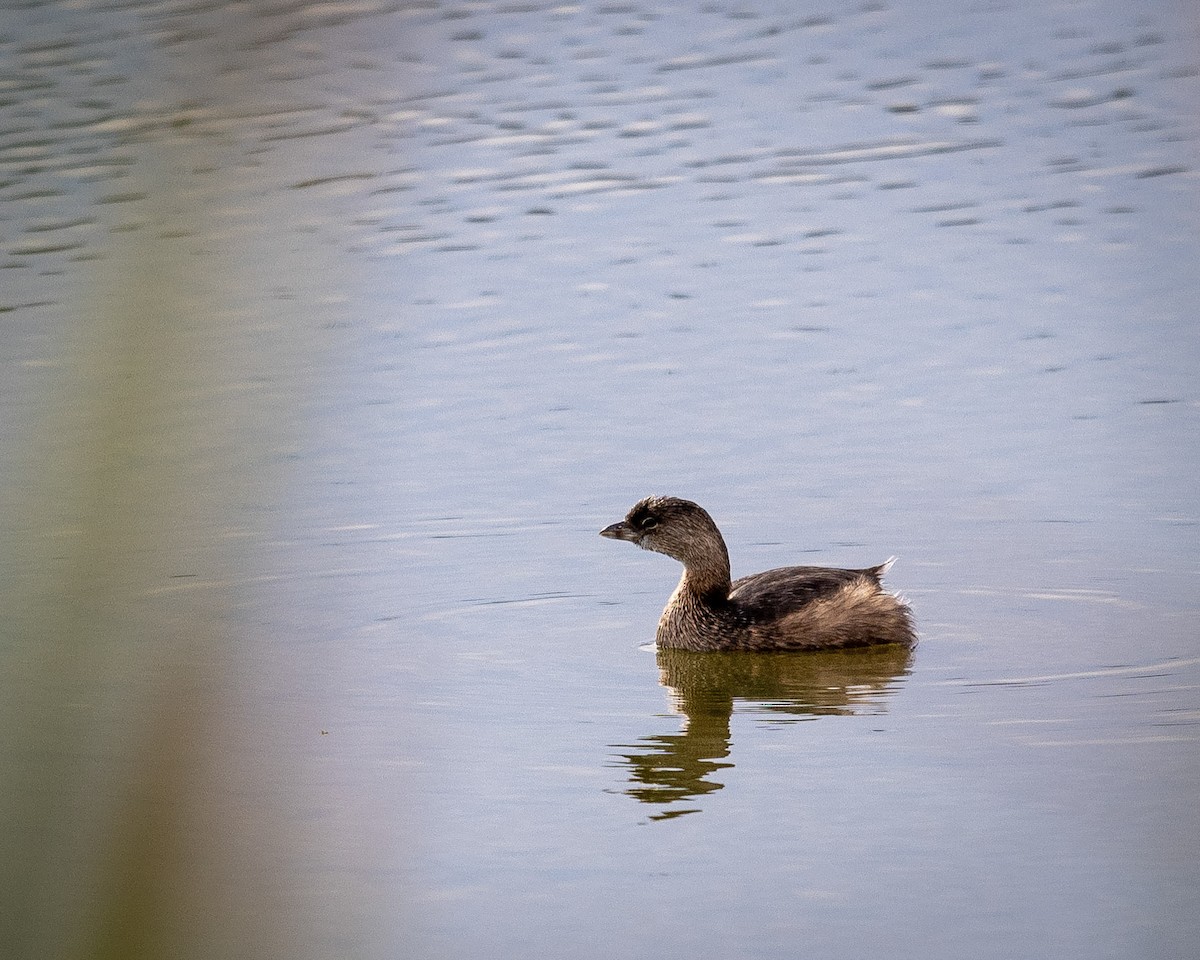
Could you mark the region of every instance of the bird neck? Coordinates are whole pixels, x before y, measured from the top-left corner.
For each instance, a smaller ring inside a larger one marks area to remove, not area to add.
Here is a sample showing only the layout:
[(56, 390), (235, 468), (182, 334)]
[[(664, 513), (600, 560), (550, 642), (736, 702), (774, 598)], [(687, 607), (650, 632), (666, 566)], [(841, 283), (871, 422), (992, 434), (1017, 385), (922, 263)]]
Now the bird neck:
[(728, 599), (731, 587), (730, 565), (727, 549), (718, 534), (717, 542), (707, 544), (708, 549), (684, 560), (685, 568), (680, 587), (704, 598)]

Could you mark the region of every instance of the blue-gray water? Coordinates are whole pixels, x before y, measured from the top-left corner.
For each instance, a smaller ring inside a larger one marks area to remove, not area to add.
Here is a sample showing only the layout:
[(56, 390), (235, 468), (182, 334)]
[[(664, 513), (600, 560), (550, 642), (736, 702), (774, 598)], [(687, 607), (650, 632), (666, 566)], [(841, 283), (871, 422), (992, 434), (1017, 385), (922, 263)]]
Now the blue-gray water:
[[(410, 957), (1181, 958), (1200, 948), (1200, 645), (1197, 633), (1200, 84), (1199, 21), (1187, 3), (537, 3), (191, 4), (14, 5), (0, 27), (0, 423), (4, 590), (23, 611), (9, 627), (4, 763), (15, 829), (8, 912), (29, 957), (75, 924), (79, 943), (124, 909), (103, 868), (107, 818), (140, 768), (166, 841), (136, 825), (154, 920), (177, 955), (213, 956), (244, 912), (304, 934), (288, 955)], [(671, 561), (595, 535), (648, 492), (700, 500), (726, 533), (736, 576), (791, 562), (859, 566), (900, 555), (889, 582), (912, 602), (922, 636), (917, 650), (795, 657), (659, 657), (647, 644), (679, 572)]]

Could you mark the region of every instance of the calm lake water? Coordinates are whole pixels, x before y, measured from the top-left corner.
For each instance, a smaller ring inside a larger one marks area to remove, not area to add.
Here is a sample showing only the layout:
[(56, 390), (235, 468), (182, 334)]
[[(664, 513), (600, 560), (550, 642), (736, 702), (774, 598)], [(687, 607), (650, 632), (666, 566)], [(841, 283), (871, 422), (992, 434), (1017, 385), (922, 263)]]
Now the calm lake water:
[[(0, 778), (7, 824), (6, 939), (30, 957), (142, 936), (173, 956), (934, 958), (1186, 959), (1200, 950), (1200, 637), (1196, 628), (1200, 496), (1200, 192), (1200, 20), (1187, 3), (687, 3), (163, 3), (12, 4), (0, 25), (0, 474), (7, 629)], [(735, 576), (794, 562), (860, 567), (899, 555), (888, 582), (911, 601), (922, 638), (917, 650), (753, 657), (654, 652), (653, 628), (679, 574), (674, 562), (596, 536), (647, 493), (683, 495), (706, 505), (729, 541)]]

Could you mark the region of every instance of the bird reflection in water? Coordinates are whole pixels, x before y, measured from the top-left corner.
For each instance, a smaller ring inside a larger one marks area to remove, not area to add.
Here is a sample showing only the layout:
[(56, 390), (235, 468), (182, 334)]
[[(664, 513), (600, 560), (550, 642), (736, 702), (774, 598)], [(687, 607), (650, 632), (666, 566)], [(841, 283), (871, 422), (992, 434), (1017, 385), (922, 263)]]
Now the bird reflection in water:
[(804, 653), (714, 652), (698, 653), (674, 649), (657, 650), (660, 681), (670, 691), (673, 705), (686, 718), (682, 732), (641, 737), (635, 744), (619, 745), (620, 765), (629, 768), (630, 783), (625, 792), (638, 800), (661, 808), (650, 819), (668, 819), (700, 810), (689, 801), (723, 788), (723, 783), (708, 778), (723, 768), (732, 767), (730, 721), (734, 708), (780, 720), (808, 720), (823, 716), (883, 713), (885, 702), (911, 667), (912, 651), (900, 645)]

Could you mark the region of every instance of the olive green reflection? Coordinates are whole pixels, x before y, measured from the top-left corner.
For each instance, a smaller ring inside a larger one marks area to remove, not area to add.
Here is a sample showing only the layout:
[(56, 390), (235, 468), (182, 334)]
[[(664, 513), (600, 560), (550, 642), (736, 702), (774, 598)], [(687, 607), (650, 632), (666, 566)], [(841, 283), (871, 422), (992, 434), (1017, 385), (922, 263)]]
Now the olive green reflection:
[(697, 811), (700, 807), (686, 802), (723, 788), (723, 783), (709, 778), (719, 769), (732, 767), (730, 721), (734, 708), (767, 716), (773, 720), (806, 720), (821, 716), (881, 713), (898, 680), (909, 672), (913, 651), (900, 645), (824, 652), (770, 654), (741, 652), (707, 653), (662, 649), (657, 652), (661, 683), (669, 689), (675, 706), (687, 718), (682, 733), (650, 735), (620, 749), (635, 751), (619, 755), (630, 770), (630, 784), (624, 791), (638, 800), (661, 808), (650, 819), (665, 819)]

